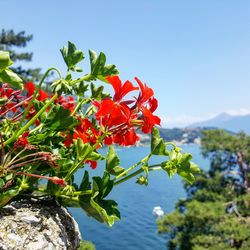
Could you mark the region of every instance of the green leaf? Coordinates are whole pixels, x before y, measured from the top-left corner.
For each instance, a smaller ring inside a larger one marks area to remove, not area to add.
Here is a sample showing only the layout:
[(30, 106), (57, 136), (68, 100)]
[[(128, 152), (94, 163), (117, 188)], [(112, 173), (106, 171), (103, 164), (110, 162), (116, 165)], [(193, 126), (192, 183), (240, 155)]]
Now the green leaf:
[(72, 42), (68, 41), (68, 46), (65, 46), (60, 50), (64, 60), (69, 70), (76, 71), (78, 72), (83, 71), (80, 68), (76, 67), (76, 63), (77, 64), (84, 59), (84, 55), (82, 51), (81, 50), (77, 50), (76, 46)]
[(124, 172), (125, 170), (125, 168), (118, 166), (117, 166), (113, 168), (109, 173), (115, 176), (117, 176)]
[(98, 56), (97, 55), (95, 51), (91, 50), (89, 50), (90, 64), (91, 68), (91, 72), (93, 72), (94, 67)]
[(166, 171), (171, 179), (173, 175), (177, 173), (177, 165), (172, 161), (164, 161), (166, 162), (162, 162), (161, 165), (162, 169)]
[(163, 155), (168, 156), (169, 154), (169, 153), (164, 142), (163, 138), (160, 137), (160, 135), (159, 130), (155, 127), (154, 126), (152, 130), (151, 145), (151, 153), (154, 155)]
[(200, 173), (200, 169), (198, 165), (192, 162), (190, 162), (190, 169), (191, 173), (196, 174)]
[(99, 86), (97, 89), (93, 83), (91, 83), (91, 94), (92, 98), (93, 98), (97, 100), (101, 100), (106, 97), (108, 97), (111, 95), (104, 93), (103, 94), (104, 86)]
[(104, 174), (103, 178), (102, 179), (103, 183), (102, 184), (102, 198), (104, 198), (110, 193), (113, 188), (113, 186), (114, 182), (111, 180), (110, 179), (110, 175), (109, 173), (105, 171)]
[(72, 87), (76, 94), (77, 95), (82, 97), (86, 94), (84, 93), (87, 92), (89, 84), (88, 86), (88, 84), (84, 84), (83, 80), (82, 82), (78, 83), (73, 85)]
[(0, 208), (1, 208), (7, 204), (12, 199), (19, 194), (19, 193), (18, 189), (11, 189), (9, 190), (5, 191), (7, 192), (0, 193)]
[(0, 70), (6, 69), (8, 67), (13, 64), (13, 61), (11, 61), (9, 52), (5, 51), (0, 51)]
[(185, 171), (178, 171), (178, 173), (180, 176), (191, 184), (195, 181), (195, 178), (192, 173)]
[(89, 160), (97, 161), (100, 160), (104, 160), (105, 158), (100, 154), (94, 151), (90, 153), (87, 158)]
[(120, 214), (117, 208), (117, 204), (115, 201), (111, 200), (95, 200), (92, 196), (89, 200), (84, 197), (80, 197), (80, 206), (86, 211), (87, 215), (93, 217), (98, 221), (106, 224), (111, 227), (114, 223), (116, 220), (120, 220)]
[(5, 184), (4, 180), (0, 178), (0, 191), (1, 189), (4, 185)]
[(104, 68), (104, 74), (105, 76), (118, 75), (119, 73), (119, 71), (117, 70), (115, 65), (111, 64), (107, 64)]
[(39, 144), (45, 140), (48, 136), (48, 133), (44, 132), (46, 133), (40, 133), (29, 136), (29, 142), (32, 144)]
[(70, 110), (68, 109), (66, 109), (59, 105), (54, 105), (50, 110), (44, 123), (45, 123), (47, 129), (49, 130), (60, 131), (64, 131), (73, 127), (79, 123), (78, 120), (70, 115)]
[(11, 70), (9, 69), (5, 69), (0, 71), (0, 82), (5, 82), (10, 84), (15, 87), (19, 89), (22, 89), (23, 87), (22, 83), (23, 83), (22, 79), (15, 73)]
[(59, 79), (55, 81), (51, 84), (51, 88), (53, 92), (58, 94), (58, 96), (62, 95), (62, 93), (67, 94), (72, 94), (72, 89), (69, 83), (70, 82), (64, 79)]
[(108, 154), (107, 152), (106, 163), (106, 168), (107, 172), (110, 172), (116, 167), (120, 164), (120, 160), (116, 152), (115, 151), (114, 147), (110, 146), (109, 149)]
[(90, 63), (91, 67), (91, 75), (97, 78), (102, 81), (107, 82), (106, 79), (107, 76), (115, 75), (119, 74), (118, 69), (117, 71), (116, 66), (111, 64), (105, 65), (106, 59), (106, 57), (104, 53), (102, 51), (98, 56), (93, 50), (89, 50)]
[(102, 52), (100, 52), (99, 56), (98, 56), (94, 65), (93, 66), (93, 70), (91, 72), (92, 75), (102, 75), (103, 69), (106, 61), (106, 57), (104, 53)]
[(188, 171), (190, 171), (190, 162), (192, 158), (192, 155), (187, 153), (184, 153), (183, 156), (180, 152), (180, 154), (177, 154), (179, 167), (180, 168), (183, 170)]
[(80, 190), (83, 191), (90, 189), (90, 186), (91, 184), (89, 180), (89, 175), (87, 171), (85, 171), (82, 181), (80, 185)]
[(191, 162), (192, 156), (191, 154), (186, 153), (182, 154), (180, 148), (176, 147), (169, 154), (169, 160), (161, 163), (161, 165), (162, 169), (166, 171), (168, 174), (170, 178), (176, 173), (182, 177), (184, 179), (190, 183), (193, 183), (195, 179), (193, 175), (193, 173), (198, 173), (199, 171), (199, 167), (195, 164)]
[(109, 173), (105, 171), (103, 178), (102, 178), (98, 176), (93, 177), (93, 195), (99, 199), (103, 199), (104, 198), (109, 194), (113, 187), (113, 182), (114, 181), (110, 180), (110, 175)]
[(88, 143), (84, 144), (82, 140), (79, 137), (78, 139), (74, 141), (76, 149), (77, 156), (79, 160), (86, 160), (91, 153), (93, 152), (93, 148)]

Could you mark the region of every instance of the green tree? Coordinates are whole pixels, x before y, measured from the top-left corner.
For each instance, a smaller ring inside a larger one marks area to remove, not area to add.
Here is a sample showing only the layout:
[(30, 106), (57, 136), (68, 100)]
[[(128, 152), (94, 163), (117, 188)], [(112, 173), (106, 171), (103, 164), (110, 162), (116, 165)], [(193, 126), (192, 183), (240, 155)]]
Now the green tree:
[(169, 249), (193, 249), (197, 250), (206, 249), (250, 249), (250, 198), (249, 181), (250, 145), (250, 137), (242, 133), (233, 135), (221, 130), (204, 131), (201, 148), (203, 155), (211, 160), (211, 167), (209, 171), (204, 171), (200, 174), (196, 176), (196, 182), (191, 185), (185, 185), (188, 199), (177, 202), (175, 211), (166, 215), (163, 219), (158, 222), (158, 229), (160, 233), (168, 233), (169, 237), (168, 245)]
[[(11, 60), (15, 62), (30, 62), (32, 59), (33, 53), (31, 52), (23, 52), (19, 49), (26, 47), (28, 43), (29, 42), (33, 39), (33, 35), (27, 35), (26, 36), (25, 31), (23, 31), (16, 33), (12, 30), (5, 30), (3, 28), (0, 34), (0, 50), (7, 51), (11, 52), (10, 53)], [(41, 68), (30, 69), (32, 68), (25, 69), (20, 65), (15, 67), (11, 67), (12, 70), (16, 73), (22, 78), (24, 82), (30, 81), (34, 81), (34, 82), (39, 80), (41, 76), (40, 71), (41, 73)], [(14, 64), (17, 65), (17, 63)]]

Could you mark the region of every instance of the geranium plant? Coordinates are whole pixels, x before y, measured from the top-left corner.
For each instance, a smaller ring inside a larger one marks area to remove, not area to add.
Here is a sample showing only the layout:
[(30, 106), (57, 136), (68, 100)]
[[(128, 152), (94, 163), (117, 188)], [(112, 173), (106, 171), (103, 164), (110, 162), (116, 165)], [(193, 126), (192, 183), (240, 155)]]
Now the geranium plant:
[[(82, 74), (82, 70), (78, 65), (84, 58), (83, 52), (77, 49), (71, 42), (60, 50), (68, 69), (64, 78), (58, 68), (50, 68), (44, 75), (39, 84), (35, 85), (31, 82), (25, 83), (8, 67), (12, 64), (8, 52), (0, 51), (0, 150), (1, 154), (0, 171), (0, 208), (14, 199), (32, 196), (39, 198), (45, 196), (52, 197), (64, 206), (81, 207), (90, 216), (111, 226), (120, 216), (116, 202), (107, 198), (114, 187), (132, 178), (137, 176), (137, 183), (147, 185), (149, 171), (165, 170), (170, 177), (176, 173), (189, 182), (194, 182), (193, 174), (199, 171), (198, 166), (191, 162), (191, 155), (183, 152), (172, 143), (167, 143), (162, 139), (156, 126), (160, 125), (160, 118), (153, 113), (159, 105), (152, 89), (137, 78), (133, 82), (127, 81), (123, 83), (120, 79), (115, 65), (106, 64), (106, 57), (103, 53), (97, 54), (93, 51), (89, 50), (90, 66), (90, 73), (74, 77), (78, 74)], [(142, 133), (151, 134), (151, 152), (140, 161), (131, 166), (122, 167), (117, 153), (112, 145), (117, 145), (123, 147), (135, 145), (139, 140), (138, 132)], [(51, 71), (55, 71), (58, 77), (49, 87), (49, 91), (42, 90), (42, 85), (45, 79)], [(106, 166), (102, 175), (90, 178), (88, 172), (98, 167), (98, 161), (106, 161)], [(77, 171), (82, 168), (86, 169), (79, 186), (74, 181), (74, 176)], [(100, 81), (113, 87), (114, 92), (110, 94), (104, 93), (104, 86), (100, 85)], [(161, 156), (158, 164), (150, 165), (149, 161), (152, 156)], [(108, 147), (107, 155), (101, 155), (99, 148)]]

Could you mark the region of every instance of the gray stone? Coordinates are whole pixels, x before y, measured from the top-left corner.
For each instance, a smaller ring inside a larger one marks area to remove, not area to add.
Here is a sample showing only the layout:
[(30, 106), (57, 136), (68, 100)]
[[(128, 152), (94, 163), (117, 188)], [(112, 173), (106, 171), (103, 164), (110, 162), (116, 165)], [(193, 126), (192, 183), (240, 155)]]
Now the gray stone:
[(80, 232), (77, 224), (73, 218), (65, 208), (50, 200), (21, 200), (19, 201), (14, 201), (0, 210), (0, 250), (20, 250), (24, 249), (33, 250), (74, 250), (79, 247), (81, 238)]

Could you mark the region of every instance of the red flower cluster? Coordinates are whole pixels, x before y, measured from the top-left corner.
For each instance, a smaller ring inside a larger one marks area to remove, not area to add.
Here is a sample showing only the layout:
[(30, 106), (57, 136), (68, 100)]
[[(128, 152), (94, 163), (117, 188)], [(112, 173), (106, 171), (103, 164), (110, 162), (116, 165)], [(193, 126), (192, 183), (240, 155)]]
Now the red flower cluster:
[(22, 104), (23, 98), (21, 95), (21, 90), (15, 90), (10, 87), (7, 83), (5, 83), (1, 85), (0, 90), (0, 97), (1, 101), (0, 106), (0, 116), (5, 116), (10, 115), (13, 117), (15, 117), (20, 109), (20, 107)]
[(60, 96), (60, 97), (56, 99), (55, 103), (57, 103), (62, 106), (66, 109), (68, 109), (72, 112), (74, 111), (75, 107), (75, 99), (71, 96), (66, 97), (64, 96)]
[[(27, 82), (24, 86), (27, 92), (27, 97), (32, 97), (34, 93), (35, 89), (35, 86), (33, 82)], [(38, 95), (36, 99), (40, 101), (44, 101), (45, 100), (49, 97), (47, 93), (44, 91), (40, 89), (38, 93)]]
[[(134, 145), (139, 139), (138, 135), (136, 133), (136, 129), (140, 129), (144, 133), (150, 133), (154, 125), (160, 125), (160, 118), (153, 114), (157, 107), (158, 103), (154, 96), (153, 90), (143, 83), (137, 78), (134, 78), (139, 86), (135, 86), (129, 81), (122, 83), (118, 76), (106, 77), (107, 80), (112, 86), (114, 90), (114, 94), (112, 98), (105, 98), (100, 101), (94, 101), (93, 104), (97, 109), (95, 116), (97, 123), (93, 123), (87, 118), (77, 117), (79, 123), (70, 134), (70, 132), (61, 135), (65, 137), (64, 144), (67, 148), (73, 143), (73, 139), (77, 139), (79, 138), (85, 143), (89, 143), (97, 149), (100, 147), (103, 141), (107, 145), (114, 143), (124, 146)], [(13, 112), (20, 108), (20, 101), (22, 106), (26, 108), (35, 91), (35, 86), (32, 82), (28, 82), (24, 86), (26, 90), (26, 96), (20, 96), (21, 91), (16, 91), (3, 84), (0, 90), (0, 98), (6, 100), (6, 105), (0, 106), (0, 114), (9, 110)], [(75, 108), (75, 99), (71, 96), (61, 96), (54, 102), (73, 112)], [(26, 146), (28, 145), (28, 133), (24, 133), (15, 143), (15, 147)], [(36, 98), (39, 101), (44, 101), (51, 96), (42, 90), (40, 89)], [(27, 117), (27, 120), (35, 115), (36, 110), (32, 106)], [(138, 97), (125, 98), (134, 91), (139, 91)], [(97, 165), (96, 161), (85, 161), (94, 169)], [(41, 121), (37, 120), (35, 124), (39, 125)], [(101, 142), (99, 141), (102, 136)]]
[[(55, 100), (55, 103), (57, 103), (62, 106), (66, 109), (69, 109), (72, 113), (75, 107), (75, 101), (73, 97), (72, 96), (64, 97), (66, 96), (61, 96)], [(24, 86), (27, 92), (27, 97), (31, 99), (34, 94), (35, 90), (35, 86), (33, 82), (27, 82)], [(40, 89), (36, 98), (39, 101), (44, 101), (50, 97), (51, 97), (49, 94), (44, 91)], [(34, 116), (36, 111), (35, 111), (34, 107), (31, 107), (28, 114), (27, 119), (28, 119)], [(37, 120), (35, 125), (39, 125), (40, 124), (39, 120)], [(26, 106), (28, 106), (28, 102), (26, 102)]]
[(29, 142), (27, 138), (29, 134), (29, 131), (25, 132), (24, 132), (21, 137), (20, 136), (16, 142), (15, 141), (14, 147), (16, 148), (21, 147), (25, 147), (29, 145)]
[[(83, 119), (79, 117), (78, 119), (80, 123), (79, 124), (75, 130), (73, 137), (74, 139), (78, 139), (79, 138), (85, 143), (89, 143), (93, 145), (95, 145), (98, 141), (100, 134), (90, 121), (86, 118)], [(99, 146), (100, 145), (97, 145), (97, 149)]]
[[(78, 117), (79, 123), (79, 125), (75, 128), (74, 133), (72, 138), (69, 133), (67, 136), (66, 134), (66, 141), (65, 139), (64, 144), (67, 148), (68, 147), (73, 143), (73, 139), (77, 139), (76, 140), (79, 138), (85, 143), (89, 143), (93, 145), (95, 145), (96, 149), (100, 147), (100, 144), (98, 143), (98, 139), (100, 136), (101, 135), (93, 125), (87, 118), (84, 118)], [(84, 162), (91, 165), (89, 166), (93, 169), (95, 169), (97, 167), (97, 163), (96, 161), (88, 160)]]
[[(100, 124), (109, 135), (104, 142), (109, 145), (109, 144), (116, 143), (123, 146), (134, 145), (139, 138), (134, 130), (140, 126), (143, 133), (150, 133), (154, 125), (160, 125), (160, 118), (152, 114), (156, 109), (158, 105), (157, 100), (153, 97), (154, 93), (153, 90), (143, 83), (137, 78), (135, 78), (140, 88), (134, 86), (130, 81), (126, 81), (123, 85), (118, 76), (106, 77), (107, 80), (112, 86), (115, 92), (113, 98), (106, 98), (99, 102), (96, 101), (93, 103), (96, 107), (98, 111), (95, 115)], [(131, 92), (140, 89), (140, 92), (137, 98), (134, 98), (130, 100), (124, 100), (124, 97)]]

